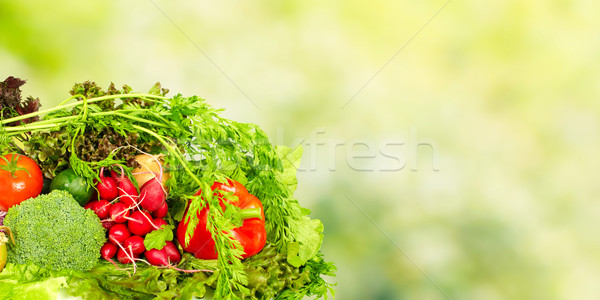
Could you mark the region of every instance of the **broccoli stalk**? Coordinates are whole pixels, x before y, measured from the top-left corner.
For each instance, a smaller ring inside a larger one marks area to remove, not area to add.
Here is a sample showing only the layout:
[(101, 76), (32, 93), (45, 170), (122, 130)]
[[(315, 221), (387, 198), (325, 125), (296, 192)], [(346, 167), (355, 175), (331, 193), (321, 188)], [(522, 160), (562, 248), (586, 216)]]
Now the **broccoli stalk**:
[(56, 190), (46, 195), (42, 195), (25, 201), (9, 209), (4, 221), (4, 225), (12, 229), (16, 243), (8, 248), (8, 261), (12, 263), (23, 264), (31, 262), (42, 267), (55, 270), (62, 270), (66, 269), (84, 271), (91, 269), (98, 261), (100, 257), (100, 248), (106, 241), (105, 230), (95, 212), (82, 208), (68, 192)]

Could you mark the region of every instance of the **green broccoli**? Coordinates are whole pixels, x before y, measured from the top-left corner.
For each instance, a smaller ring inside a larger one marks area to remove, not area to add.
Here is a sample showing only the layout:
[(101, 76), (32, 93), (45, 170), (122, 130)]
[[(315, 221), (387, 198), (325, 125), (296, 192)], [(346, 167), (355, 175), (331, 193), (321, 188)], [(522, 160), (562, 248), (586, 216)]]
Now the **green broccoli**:
[(31, 262), (49, 269), (58, 270), (66, 269), (84, 271), (91, 269), (98, 261), (100, 257), (100, 249), (106, 241), (105, 230), (96, 214), (91, 210), (85, 209), (79, 205), (73, 197), (66, 191), (55, 190), (48, 194), (27, 200), (9, 209), (3, 224), (11, 229), (15, 238), (16, 245), (9, 247), (8, 260), (13, 263), (22, 264)]

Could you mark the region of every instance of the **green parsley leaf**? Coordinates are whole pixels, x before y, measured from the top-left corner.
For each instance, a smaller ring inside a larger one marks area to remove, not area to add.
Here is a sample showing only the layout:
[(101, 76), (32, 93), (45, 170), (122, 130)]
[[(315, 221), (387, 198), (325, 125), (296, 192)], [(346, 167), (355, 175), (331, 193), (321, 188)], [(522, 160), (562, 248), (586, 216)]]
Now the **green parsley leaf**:
[(173, 233), (174, 225), (162, 225), (160, 229), (152, 231), (146, 235), (144, 239), (144, 243), (146, 250), (156, 249), (160, 250), (166, 245), (166, 241), (173, 241)]

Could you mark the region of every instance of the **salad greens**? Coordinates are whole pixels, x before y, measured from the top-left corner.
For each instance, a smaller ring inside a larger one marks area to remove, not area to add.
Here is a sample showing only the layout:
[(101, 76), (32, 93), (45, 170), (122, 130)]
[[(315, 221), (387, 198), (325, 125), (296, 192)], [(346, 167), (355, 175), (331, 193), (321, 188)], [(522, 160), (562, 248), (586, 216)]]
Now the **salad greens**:
[[(38, 111), (41, 105), (38, 98), (29, 97), (24, 101), (22, 100), (20, 87), (25, 84), (24, 80), (10, 76), (4, 81), (0, 83), (0, 100), (0, 119), (4, 119), (13, 116), (21, 115), (33, 112)], [(39, 118), (37, 116), (27, 119), (23, 119), (23, 123), (27, 123), (37, 121)]]
[[(72, 271), (51, 271), (32, 264), (17, 265), (9, 263), (0, 275), (0, 294), (10, 299), (11, 297), (27, 299), (27, 295), (35, 295), (39, 293), (49, 294), (48, 299), (55, 299), (58, 287), (63, 287), (71, 296), (79, 296), (85, 299), (121, 299), (125, 298), (136, 299), (191, 299), (195, 297), (216, 296), (212, 294), (218, 283), (218, 267), (216, 261), (201, 260), (195, 259), (190, 253), (184, 253), (179, 268), (212, 270), (217, 272), (183, 273), (170, 269), (147, 266), (140, 266), (132, 276), (123, 275), (123, 271), (117, 270), (110, 262), (102, 261), (88, 272)], [(305, 296), (314, 295), (322, 295), (326, 298), (328, 293), (334, 293), (332, 286), (323, 279), (321, 275), (335, 275), (335, 267), (330, 263), (324, 262), (321, 255), (317, 255), (300, 268), (295, 268), (288, 263), (285, 255), (278, 253), (274, 246), (268, 244), (262, 252), (243, 261), (248, 280), (247, 288), (244, 293), (237, 291), (231, 297), (246, 299), (301, 299)]]
[[(178, 268), (203, 269), (207, 272), (186, 273), (149, 266), (139, 267), (134, 274), (118, 270), (107, 262), (101, 261), (89, 272), (66, 271), (62, 272), (43, 270), (39, 266), (8, 264), (4, 272), (0, 273), (0, 292), (17, 293), (24, 282), (36, 282), (40, 285), (64, 285), (71, 295), (80, 295), (90, 299), (128, 297), (143, 298), (178, 298), (201, 297), (209, 290), (214, 290), (215, 299), (299, 299), (306, 295), (325, 296), (334, 293), (332, 284), (326, 282), (321, 275), (335, 275), (335, 266), (323, 260), (319, 252), (323, 237), (323, 226), (319, 220), (310, 219), (308, 210), (302, 207), (293, 196), (297, 183), (296, 172), (303, 150), (272, 145), (264, 132), (254, 124), (240, 123), (223, 118), (200, 97), (166, 96), (166, 91), (157, 84), (146, 94), (132, 93), (128, 85), (117, 91), (113, 84), (106, 92), (92, 82), (75, 85), (71, 92), (72, 96), (56, 107), (0, 120), (0, 148), (3, 153), (18, 151), (35, 159), (49, 178), (69, 166), (92, 185), (102, 167), (118, 166), (132, 167), (131, 156), (142, 151), (164, 154), (165, 164), (170, 175), (168, 179), (170, 214), (175, 221), (181, 221), (186, 204), (190, 201), (188, 217), (209, 205), (208, 228), (214, 238), (219, 257), (214, 261), (203, 261), (185, 253)], [(210, 192), (214, 181), (224, 182), (227, 177), (243, 184), (250, 193), (261, 199), (265, 212), (268, 245), (259, 254), (241, 261), (242, 247), (231, 235), (237, 211), (229, 205), (223, 212), (219, 205), (219, 199)], [(186, 240), (193, 231), (199, 220), (190, 217)], [(149, 240), (149, 244), (159, 244), (171, 237), (162, 235)], [(21, 122), (42, 115), (42, 120), (29, 123)], [(200, 189), (201, 195), (193, 196)]]

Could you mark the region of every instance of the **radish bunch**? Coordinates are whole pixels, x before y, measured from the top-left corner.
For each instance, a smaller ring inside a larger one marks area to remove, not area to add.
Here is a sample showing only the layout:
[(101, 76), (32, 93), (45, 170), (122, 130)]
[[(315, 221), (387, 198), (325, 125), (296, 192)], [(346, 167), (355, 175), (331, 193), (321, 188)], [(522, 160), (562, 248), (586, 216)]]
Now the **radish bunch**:
[(162, 225), (168, 225), (163, 218), (167, 216), (168, 208), (166, 201), (167, 194), (161, 183), (160, 178), (155, 178), (143, 184), (140, 189), (139, 194), (136, 187), (123, 171), (119, 174), (114, 171), (110, 171), (110, 176), (105, 175), (103, 168), (100, 173), (100, 180), (96, 185), (99, 200), (89, 202), (85, 207), (94, 211), (102, 221), (103, 225), (108, 231), (108, 241), (101, 249), (102, 257), (112, 262), (112, 258), (116, 255), (118, 261), (124, 264), (135, 263), (136, 260), (141, 260), (142, 255), (146, 258), (147, 262), (153, 265), (169, 266), (173, 263), (178, 263), (181, 259), (181, 255), (173, 242), (167, 241), (166, 245), (160, 250), (156, 249), (146, 250), (144, 243), (144, 237), (152, 231), (160, 229)]

